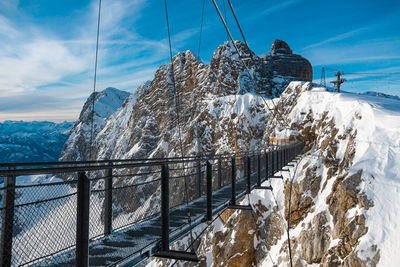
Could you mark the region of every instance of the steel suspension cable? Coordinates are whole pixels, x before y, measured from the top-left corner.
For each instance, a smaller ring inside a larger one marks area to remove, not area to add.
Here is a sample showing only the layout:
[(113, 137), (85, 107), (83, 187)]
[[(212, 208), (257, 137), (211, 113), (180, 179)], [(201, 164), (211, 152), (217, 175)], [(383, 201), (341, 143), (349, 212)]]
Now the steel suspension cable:
[(200, 52), (202, 36), (203, 23), (204, 17), (205, 1), (206, 0), (203, 0), (202, 9), (201, 21), (200, 30), (199, 39), (197, 55), (200, 60)]
[[(230, 39), (232, 40), (233, 44), (233, 45), (237, 51), (238, 51), (238, 50), (235, 43), (234, 44), (233, 38), (226, 23), (226, 22), (223, 17), (215, 0), (212, 0), (213, 3), (215, 7), (226, 30)], [(239, 55), (240, 57), (240, 54)]]
[[(223, 7), (224, 16), (226, 23), (228, 23), (227, 18), (225, 4), (225, 0), (221, 0)], [(229, 39), (229, 36), (228, 37)]]
[(227, 0), (233, 15), (238, 27), (244, 41), (247, 47), (248, 47), (248, 45), (242, 30), (237, 18), (236, 14), (230, 1), (231, 0)]
[(92, 159), (93, 141), (93, 134), (94, 129), (93, 128), (94, 120), (94, 116), (95, 96), (96, 90), (97, 72), (98, 54), (99, 34), (100, 27), (101, 9), (101, 4), (102, 0), (99, 0), (98, 12), (97, 29), (96, 47), (95, 58), (94, 78), (93, 85), (93, 91), (92, 104), (91, 121), (91, 125), (90, 142), (90, 146), (89, 159)]
[[(169, 49), (171, 65), (171, 78), (173, 87), (175, 107), (176, 110), (177, 120), (178, 131), (180, 147), (182, 160), (183, 162), (184, 156), (184, 152), (180, 123), (179, 100), (176, 95), (176, 87), (174, 75), (174, 67), (172, 53), (172, 49), (170, 31), (169, 21), (168, 17), (167, 0), (164, 0), (164, 2), (166, 18), (167, 29), (168, 33)], [(184, 169), (183, 171), (185, 176), (184, 179), (185, 195), (188, 220), (190, 231), (191, 244), (190, 247), (193, 252), (193, 238), (192, 227), (191, 216), (189, 206), (189, 195), (188, 191), (186, 171)], [(185, 165), (184, 161), (182, 164)]]
[[(250, 71), (247, 66), (244, 62), (242, 58), (238, 48), (236, 45), (234, 40), (226, 23), (223, 17), (215, 0), (212, 0), (215, 7), (224, 26), (232, 42), (233, 46), (238, 54), (239, 55), (239, 59), (242, 63), (250, 79), (256, 88), (258, 89), (258, 86), (254, 80), (250, 73)], [(274, 105), (275, 109), (275, 111), (279, 113), (281, 118), (280, 122), (281, 121), (283, 121), (287, 128), (290, 129), (290, 126), (284, 121), (282, 116), (278, 110), (277, 109), (272, 99), (272, 104)], [(268, 109), (270, 110), (268, 103), (266, 102), (264, 98), (262, 98)]]
[[(240, 32), (245, 43), (247, 48), (249, 48), (245, 37), (239, 22), (237, 18), (236, 14), (230, 1), (231, 0), (227, 0), (231, 9), (232, 13), (234, 17)], [(272, 99), (272, 104), (274, 107), (274, 118), (276, 117), (277, 113), (280, 115), (281, 119), (286, 125), (289, 129), (290, 127), (283, 118), (279, 111), (276, 108), (276, 106), (273, 100)], [(254, 81), (248, 70), (247, 71), (250, 78), (253, 82), (256, 87), (258, 88), (258, 87)], [(269, 109), (268, 105), (264, 99), (263, 99), (268, 108)], [(250, 59), (254, 62), (253, 58)], [(244, 62), (243, 63), (244, 65)], [(279, 118), (278, 119), (279, 121)]]

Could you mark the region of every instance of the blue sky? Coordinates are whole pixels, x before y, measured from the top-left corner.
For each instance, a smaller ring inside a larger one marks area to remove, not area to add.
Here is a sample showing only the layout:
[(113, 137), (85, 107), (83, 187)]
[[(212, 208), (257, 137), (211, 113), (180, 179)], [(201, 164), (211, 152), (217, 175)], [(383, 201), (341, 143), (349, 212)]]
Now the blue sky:
[[(56, 121), (77, 119), (82, 105), (93, 89), (93, 77), (98, 0), (1, 0), (0, 5), (0, 120), (49, 120)], [(400, 2), (395, 0), (333, 1), (295, 0), (281, 1), (231, 0), (240, 21), (250, 47), (256, 54), (267, 54), (274, 39), (281, 39), (287, 42), (295, 53), (300, 54), (310, 60), (314, 69), (314, 79), (319, 81), (322, 67), (344, 70), (349, 81), (343, 85), (343, 90), (355, 92), (374, 90), (400, 96)], [(132, 92), (138, 85), (152, 78), (157, 67), (169, 59), (163, 0), (103, 0), (100, 40), (98, 80), (97, 89), (101, 90), (107, 87), (114, 87)], [(197, 53), (198, 47), (202, 0), (168, 0), (174, 53), (189, 49)], [(226, 33), (210, 0), (206, 0), (204, 23), (200, 56), (207, 63), (216, 47), (227, 39)], [(241, 39), (225, 2), (227, 20), (235, 39)], [(389, 75), (377, 75), (373, 77), (356, 74), (360, 72), (397, 73)], [(326, 71), (327, 81), (333, 80), (333, 71)], [(223, 0), (217, 0), (223, 13)]]

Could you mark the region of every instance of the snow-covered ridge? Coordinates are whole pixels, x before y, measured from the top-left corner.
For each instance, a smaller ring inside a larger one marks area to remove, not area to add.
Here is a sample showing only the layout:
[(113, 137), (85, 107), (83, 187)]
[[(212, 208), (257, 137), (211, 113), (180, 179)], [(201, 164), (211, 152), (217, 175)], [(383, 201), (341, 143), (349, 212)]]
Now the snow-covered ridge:
[[(304, 171), (299, 171), (294, 180), (298, 183), (306, 178), (307, 165), (316, 167), (316, 175), (321, 177), (319, 193), (313, 200), (315, 209), (304, 216), (303, 222), (316, 225), (310, 220), (320, 213), (326, 214), (330, 231), (330, 252), (320, 251), (321, 255), (326, 254), (325, 261), (333, 260), (333, 251), (339, 254), (339, 260), (349, 263), (360, 260), (367, 264), (374, 265), (378, 261), (380, 266), (391, 266), (399, 261), (396, 251), (400, 246), (400, 235), (398, 231), (400, 227), (400, 214), (397, 204), (400, 200), (398, 192), (400, 188), (400, 107), (398, 100), (376, 96), (345, 93), (319, 92), (308, 90), (309, 84), (293, 83), (288, 86), (294, 92), (301, 91), (296, 103), (287, 115), (287, 121), (300, 127), (304, 133), (310, 137), (309, 144), (310, 151), (301, 164), (299, 169)], [(335, 211), (333, 197), (338, 198), (337, 202), (342, 203), (349, 197), (358, 197), (354, 204), (340, 207), (346, 212), (345, 217), (341, 217), (340, 210)], [(357, 226), (352, 229), (354, 235), (347, 241), (346, 227), (352, 227), (353, 220), (358, 220)], [(293, 236), (301, 236), (301, 231), (308, 231), (299, 223), (293, 231)], [(291, 95), (283, 93), (282, 105), (286, 104)], [(346, 193), (339, 193), (338, 188), (342, 188)], [(357, 187), (349, 187), (349, 183), (354, 183)], [(302, 252), (298, 251), (300, 255), (304, 254), (304, 247)], [(344, 247), (346, 252), (339, 253)], [(348, 242), (358, 242), (353, 243), (349, 246)], [(274, 132), (278, 135), (283, 132)]]
[[(241, 262), (262, 266), (287, 266), (289, 262), (288, 246), (286, 232), (287, 220), (290, 220), (290, 234), (293, 264), (300, 266), (396, 266), (400, 259), (396, 251), (400, 246), (400, 212), (397, 206), (400, 200), (400, 109), (397, 100), (374, 96), (329, 92), (320, 88), (313, 88), (310, 83), (292, 82), (279, 98), (274, 100), (285, 121), (290, 125), (290, 129), (285, 129), (277, 119), (269, 116), (264, 138), (296, 136), (306, 142), (306, 151), (296, 167), (290, 167), (290, 172), (283, 172), (284, 180), (272, 179), (265, 185), (272, 185), (274, 191), (261, 190), (252, 192), (249, 199), (255, 210), (257, 224), (253, 223), (249, 214), (241, 211), (227, 214), (210, 229), (201, 243), (199, 253), (202, 259), (208, 263), (229, 265)], [(289, 196), (291, 194), (290, 214), (288, 214)]]
[[(92, 125), (93, 127), (93, 139), (101, 130), (110, 116), (120, 108), (124, 101), (128, 98), (129, 94), (128, 92), (123, 91), (113, 88), (106, 88), (105, 90), (98, 92), (92, 93), (85, 103), (80, 114), (79, 119), (72, 128), (65, 143), (59, 159), (62, 161), (75, 160), (88, 160), (90, 155), (90, 141), (92, 133)], [(94, 110), (93, 115), (93, 123), (92, 120), (92, 110)], [(92, 109), (93, 103), (94, 101), (94, 109)]]

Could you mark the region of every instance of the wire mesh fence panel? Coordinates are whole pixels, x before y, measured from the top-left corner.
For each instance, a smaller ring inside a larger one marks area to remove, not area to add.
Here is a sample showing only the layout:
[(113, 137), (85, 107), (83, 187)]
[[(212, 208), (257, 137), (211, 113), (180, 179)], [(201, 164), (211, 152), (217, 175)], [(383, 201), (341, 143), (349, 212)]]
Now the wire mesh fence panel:
[(115, 230), (128, 226), (159, 214), (161, 205), (160, 201), (161, 193), (161, 179), (159, 171), (148, 174), (137, 174), (132, 177), (126, 175), (123, 177), (113, 178), (112, 197), (112, 228)]
[[(58, 255), (75, 246), (76, 228), (76, 181), (62, 182), (59, 181), (54, 183), (30, 185), (16, 185), (15, 192), (14, 220), (13, 227), (12, 260), (12, 265), (36, 264), (41, 265), (45, 262), (49, 262), (56, 263), (63, 260), (62, 256)], [(60, 180), (56, 178), (52, 180)]]
[(222, 187), (223, 187), (231, 183), (231, 169), (232, 171), (231, 162), (231, 158), (223, 158), (221, 164), (221, 178), (222, 176), (221, 183)]
[(205, 192), (205, 164), (200, 161), (190, 161), (192, 162), (169, 164), (170, 198), (170, 207), (171, 209), (185, 204), (194, 200), (202, 196)]
[(220, 175), (220, 160), (218, 159), (214, 159), (216, 160), (210, 160), (212, 171), (211, 170), (212, 191), (215, 191), (222, 187), (221, 185), (221, 181), (222, 177)]
[(91, 189), (89, 203), (89, 239), (93, 239), (104, 235), (104, 205), (105, 195), (106, 191), (104, 187), (104, 181), (100, 181), (96, 183), (91, 182)]
[(261, 163), (260, 169), (261, 173), (261, 181), (265, 181), (267, 178), (267, 172), (266, 174), (267, 168), (267, 154), (265, 153), (263, 153), (260, 159)]

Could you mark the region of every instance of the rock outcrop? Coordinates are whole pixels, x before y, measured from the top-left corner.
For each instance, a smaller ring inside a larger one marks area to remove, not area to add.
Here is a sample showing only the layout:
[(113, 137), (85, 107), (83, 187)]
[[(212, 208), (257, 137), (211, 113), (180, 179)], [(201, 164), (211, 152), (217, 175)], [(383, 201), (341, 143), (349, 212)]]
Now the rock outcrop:
[(299, 55), (293, 54), (288, 44), (283, 41), (279, 40), (275, 40), (269, 52), (265, 57), (264, 60), (268, 66), (272, 69), (275, 75), (286, 77), (292, 77), (292, 80), (312, 81), (313, 77), (313, 70), (310, 62), (306, 59)]

